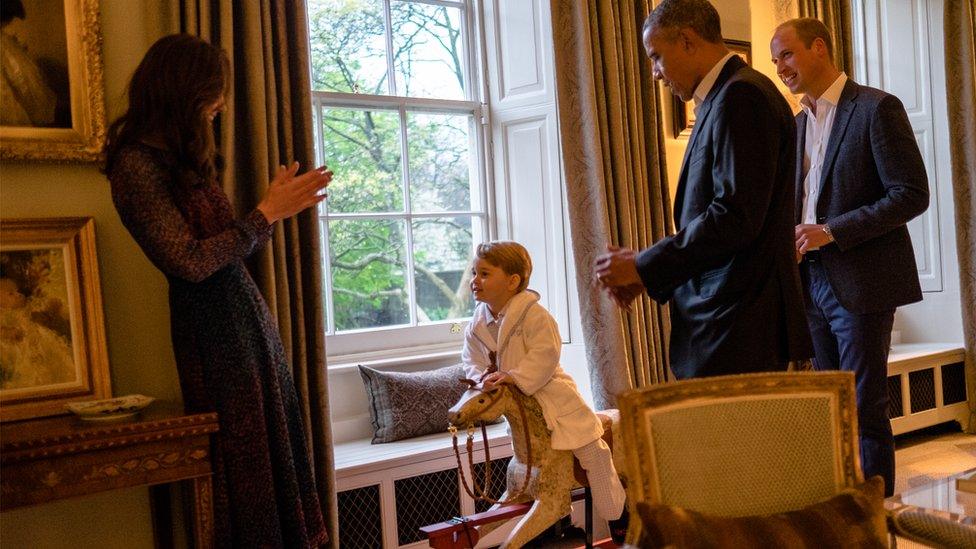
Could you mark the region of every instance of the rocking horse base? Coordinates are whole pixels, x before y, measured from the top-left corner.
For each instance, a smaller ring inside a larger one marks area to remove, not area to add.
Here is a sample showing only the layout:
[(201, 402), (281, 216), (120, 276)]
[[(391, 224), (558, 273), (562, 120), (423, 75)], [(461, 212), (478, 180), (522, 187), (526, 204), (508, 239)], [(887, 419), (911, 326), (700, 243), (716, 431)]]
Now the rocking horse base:
[[(479, 535), (476, 527), (482, 525), (506, 520), (523, 515), (531, 508), (532, 502), (505, 505), (497, 509), (474, 514), (466, 517), (458, 517), (447, 521), (419, 528), (429, 542), (430, 547), (438, 549), (456, 549), (473, 548), (479, 542)], [(584, 548), (615, 548), (619, 546), (609, 538), (593, 542), (592, 505), (588, 488), (578, 488), (572, 491), (571, 501), (584, 501), (585, 509), (585, 539), (579, 547)]]

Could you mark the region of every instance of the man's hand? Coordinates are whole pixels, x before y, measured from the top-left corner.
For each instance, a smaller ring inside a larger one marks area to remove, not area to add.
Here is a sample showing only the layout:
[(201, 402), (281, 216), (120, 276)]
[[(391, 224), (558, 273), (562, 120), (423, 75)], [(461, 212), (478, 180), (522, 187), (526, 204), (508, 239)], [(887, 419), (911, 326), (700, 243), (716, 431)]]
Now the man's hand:
[(644, 292), (644, 287), (641, 283), (623, 287), (619, 287), (607, 290), (612, 300), (616, 303), (618, 307), (627, 311), (631, 311), (632, 302)]
[(819, 224), (800, 224), (795, 227), (795, 246), (797, 253), (801, 255), (807, 253), (808, 251), (815, 250), (833, 241), (832, 237), (824, 230), (825, 225)]
[(622, 308), (629, 310), (631, 302), (644, 290), (643, 285), (636, 268), (636, 254), (632, 249), (612, 246), (607, 246), (607, 252), (597, 257), (594, 269), (595, 282), (608, 292), (616, 304)]

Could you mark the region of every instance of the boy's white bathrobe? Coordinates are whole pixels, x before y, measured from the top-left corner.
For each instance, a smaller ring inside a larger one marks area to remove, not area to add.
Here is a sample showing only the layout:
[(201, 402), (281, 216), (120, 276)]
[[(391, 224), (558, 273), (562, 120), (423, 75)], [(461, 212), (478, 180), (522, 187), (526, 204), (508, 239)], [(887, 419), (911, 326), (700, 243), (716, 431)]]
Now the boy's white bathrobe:
[(574, 381), (560, 366), (561, 340), (556, 322), (545, 308), (538, 303), (539, 295), (529, 289), (515, 295), (503, 309), (497, 343), (487, 326), (492, 317), (487, 305), (479, 303), (466, 330), (462, 358), (467, 377), (478, 380), (490, 364), (489, 351), (495, 351), (498, 368), (511, 376), (520, 390), (535, 397), (540, 405), (548, 427), (552, 431), (551, 440), (553, 449), (570, 450), (579, 448), (600, 438), (604, 432), (600, 421), (582, 398)]

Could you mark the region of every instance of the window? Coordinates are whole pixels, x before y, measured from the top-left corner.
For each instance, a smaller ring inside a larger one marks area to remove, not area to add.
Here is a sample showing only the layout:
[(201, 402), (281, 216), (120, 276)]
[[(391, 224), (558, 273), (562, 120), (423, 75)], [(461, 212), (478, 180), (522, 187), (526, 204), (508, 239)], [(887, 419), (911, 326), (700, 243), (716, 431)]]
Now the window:
[(342, 355), (460, 341), (459, 322), (469, 318), (474, 307), (466, 283), (473, 246), (487, 239), (489, 222), (485, 167), (485, 137), (475, 34), (469, 0), (308, 0), (311, 59), (312, 98), (317, 157), (335, 173), (327, 201), (321, 203), (320, 222), (324, 246), (325, 299), (328, 333), (337, 336), (330, 340), (329, 354)]

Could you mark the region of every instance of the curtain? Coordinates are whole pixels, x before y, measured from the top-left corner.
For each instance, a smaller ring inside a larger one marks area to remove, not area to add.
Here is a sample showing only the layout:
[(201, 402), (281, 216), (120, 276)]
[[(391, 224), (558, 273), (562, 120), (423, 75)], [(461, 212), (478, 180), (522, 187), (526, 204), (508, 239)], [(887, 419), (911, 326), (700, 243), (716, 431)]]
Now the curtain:
[[(239, 214), (251, 211), (264, 196), (274, 167), (297, 160), (304, 170), (314, 166), (313, 132), (311, 115), (309, 55), (305, 2), (293, 0), (181, 0), (178, 15), (182, 32), (194, 34), (222, 47), (230, 55), (234, 88), (219, 126), (219, 149), (225, 160), (225, 189)], [(278, 324), (303, 410), (303, 418), (322, 509), (330, 535), (335, 536), (338, 520), (326, 364), (321, 252), (317, 212), (313, 208), (276, 225), (270, 244), (250, 258), (248, 267)]]
[(950, 138), (951, 174), (955, 214), (956, 236), (959, 270), (969, 402), (972, 412), (969, 427), (971, 432), (976, 431), (976, 117), (976, 54), (974, 48), (976, 25), (973, 0), (946, 0), (944, 7), (944, 32), (946, 88)]
[(629, 388), (664, 382), (668, 371), (666, 341), (670, 326), (667, 309), (650, 301), (646, 294), (635, 302), (631, 312), (622, 313), (592, 282), (592, 265), (608, 244), (643, 249), (672, 231), (671, 209), (663, 153), (663, 136), (659, 93), (645, 58), (640, 30), (649, 9), (649, 0), (604, 1), (600, 0), (551, 0), (556, 80), (564, 173), (566, 178), (570, 224), (580, 299), (583, 332), (595, 404), (599, 408), (615, 407), (616, 395)]
[(851, 5), (850, 0), (798, 0), (798, 9), (799, 17), (811, 17), (821, 20), (827, 27), (834, 39), (833, 56), (835, 66), (853, 78), (852, 24)]

